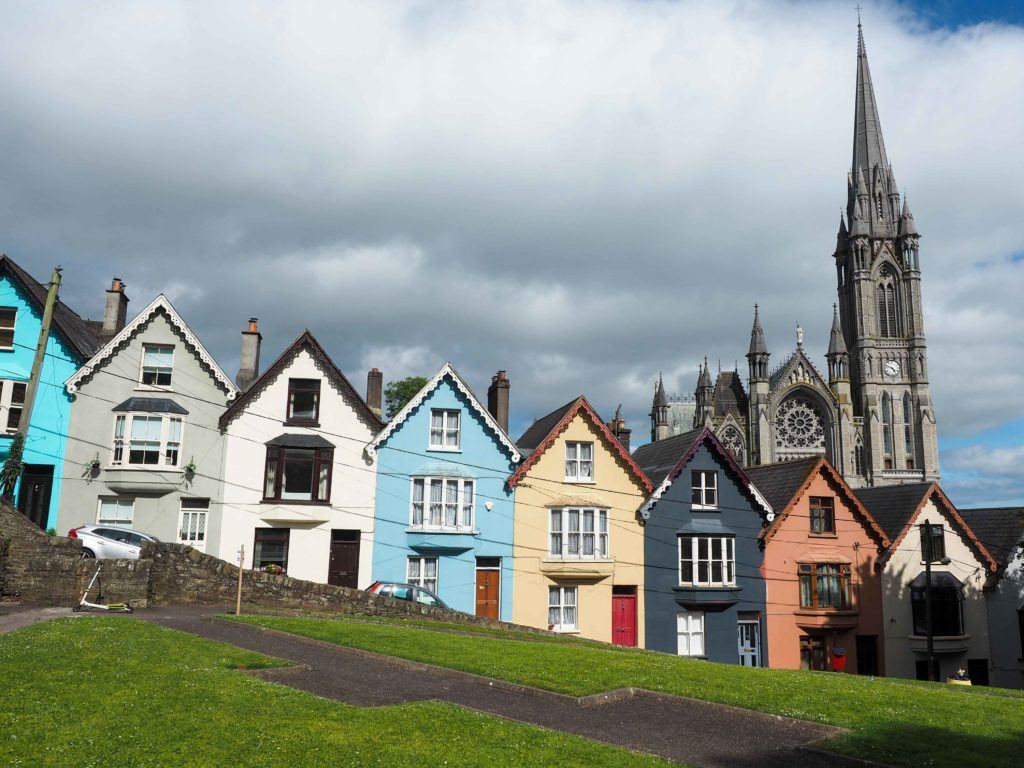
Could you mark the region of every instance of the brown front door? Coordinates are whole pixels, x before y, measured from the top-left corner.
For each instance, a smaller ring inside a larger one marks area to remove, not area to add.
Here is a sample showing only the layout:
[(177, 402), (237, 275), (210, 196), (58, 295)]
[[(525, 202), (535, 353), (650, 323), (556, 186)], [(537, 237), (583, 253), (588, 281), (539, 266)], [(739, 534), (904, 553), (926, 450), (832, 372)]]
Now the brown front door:
[(25, 464), (20, 481), (18, 499), (18, 509), (32, 522), (42, 529), (46, 529), (48, 524), (50, 501), (52, 490), (54, 469), (53, 465), (37, 465)]
[(360, 539), (360, 530), (332, 530), (328, 579), (328, 583), (332, 585), (357, 588), (359, 561)]
[(477, 558), (476, 585), (476, 605), (475, 612), (478, 616), (498, 621), (499, 615), (500, 577), (500, 558)]

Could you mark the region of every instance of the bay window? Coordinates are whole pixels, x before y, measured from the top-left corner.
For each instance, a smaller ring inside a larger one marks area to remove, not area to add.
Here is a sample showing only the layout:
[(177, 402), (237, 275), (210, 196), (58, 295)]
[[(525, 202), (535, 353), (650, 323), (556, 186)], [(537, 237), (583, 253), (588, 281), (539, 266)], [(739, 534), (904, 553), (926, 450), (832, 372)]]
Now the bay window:
[(438, 560), (434, 557), (409, 556), (407, 562), (407, 583), (424, 588), (438, 594)]
[[(934, 636), (963, 636), (962, 606), (961, 608), (962, 593), (959, 588), (948, 586), (935, 586), (933, 581), (932, 594), (932, 630)], [(911, 588), (912, 613), (914, 634), (920, 636), (927, 636), (927, 599), (926, 588)]]
[(577, 586), (549, 586), (548, 613), (549, 631), (574, 632), (578, 630), (577, 607)]
[(431, 413), (431, 417), (429, 437), (429, 449), (436, 450), (458, 451), (460, 447), (460, 410), (433, 409)]
[(594, 481), (593, 460), (593, 442), (566, 442), (566, 481), (579, 482), (590, 482)]
[(799, 565), (800, 603), (802, 608), (848, 610), (852, 607), (851, 592), (851, 573), (849, 565), (833, 563), (815, 563)]
[(333, 448), (292, 447), (283, 445), (267, 445), (264, 491), (264, 501), (283, 501), (329, 503), (330, 499), (333, 458)]
[(692, 482), (691, 507), (695, 509), (718, 509), (717, 484), (717, 471), (711, 470), (694, 470), (691, 475)]
[(608, 530), (608, 511), (602, 509), (569, 508), (549, 510), (549, 555), (554, 558), (573, 559), (607, 559), (609, 555)]
[(735, 586), (735, 555), (734, 538), (730, 536), (707, 536), (681, 535), (679, 539), (679, 584), (687, 586)]
[(474, 479), (431, 477), (417, 477), (412, 479), (410, 526), (417, 529), (447, 531), (472, 531), (474, 522), (475, 496), (475, 483)]
[(181, 417), (144, 413), (117, 413), (115, 417), (111, 461), (112, 466), (162, 466), (176, 468), (180, 466), (183, 423)]

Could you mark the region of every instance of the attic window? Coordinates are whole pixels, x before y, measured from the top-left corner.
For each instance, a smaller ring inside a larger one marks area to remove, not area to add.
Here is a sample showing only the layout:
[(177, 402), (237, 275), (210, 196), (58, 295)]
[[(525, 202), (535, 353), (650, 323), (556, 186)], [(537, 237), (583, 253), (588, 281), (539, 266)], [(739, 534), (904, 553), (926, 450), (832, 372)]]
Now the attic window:
[(288, 379), (287, 423), (315, 425), (318, 421), (321, 384), (319, 379)]
[(143, 344), (143, 351), (141, 384), (148, 387), (171, 387), (174, 347), (171, 345), (157, 345)]
[(0, 349), (9, 350), (13, 350), (14, 344), (14, 339), (15, 323), (17, 310), (13, 307), (0, 307)]

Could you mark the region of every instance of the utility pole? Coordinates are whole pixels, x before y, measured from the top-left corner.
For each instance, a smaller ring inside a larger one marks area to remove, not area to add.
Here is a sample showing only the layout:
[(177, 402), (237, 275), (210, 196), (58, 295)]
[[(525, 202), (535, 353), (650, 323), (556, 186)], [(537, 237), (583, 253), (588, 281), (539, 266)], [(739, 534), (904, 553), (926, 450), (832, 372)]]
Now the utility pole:
[[(925, 587), (926, 609), (926, 638), (927, 644), (926, 648), (928, 671), (928, 680), (938, 683), (938, 676), (935, 670), (934, 641), (933, 623), (931, 566), (934, 559), (934, 553), (932, 529), (933, 525), (930, 521), (919, 525), (922, 535), (922, 551), (925, 561), (926, 582)], [(944, 565), (948, 565), (952, 561), (947, 557), (943, 557), (939, 562)]]
[(3, 497), (9, 501), (13, 499), (15, 485), (22, 472), (23, 466), (21, 459), (22, 451), (26, 440), (47, 346), (55, 307), (58, 297), (61, 280), (61, 267), (57, 266), (52, 273), (45, 304), (37, 345), (29, 379), (27, 383), (23, 408), (17, 432), (14, 437), (8, 459), (3, 468)]

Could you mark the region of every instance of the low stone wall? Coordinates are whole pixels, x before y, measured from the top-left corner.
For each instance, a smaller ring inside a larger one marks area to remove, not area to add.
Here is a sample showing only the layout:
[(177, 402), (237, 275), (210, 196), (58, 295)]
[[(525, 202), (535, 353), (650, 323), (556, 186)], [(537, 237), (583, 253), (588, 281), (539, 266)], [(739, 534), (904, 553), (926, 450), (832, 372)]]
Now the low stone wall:
[[(154, 543), (145, 545), (139, 560), (82, 560), (79, 540), (47, 535), (16, 511), (0, 503), (0, 598), (15, 599), (27, 605), (76, 605), (99, 564), (102, 568), (100, 580), (89, 599), (97, 602), (101, 591), (103, 602), (124, 602), (140, 608), (150, 605), (193, 603), (225, 607), (235, 605), (238, 574), (237, 566), (182, 544)], [(335, 612), (359, 616), (420, 617), (438, 621), (547, 634), (544, 630), (492, 621), (459, 612), (377, 596), (364, 591), (257, 572), (243, 571), (242, 603), (249, 608)]]

